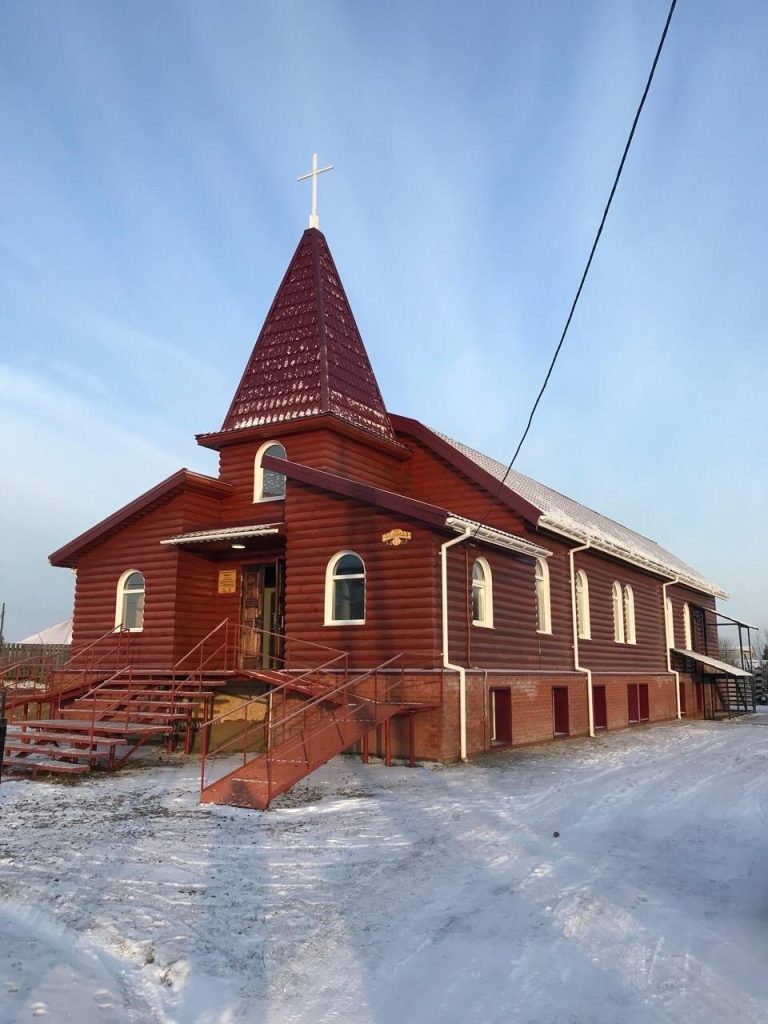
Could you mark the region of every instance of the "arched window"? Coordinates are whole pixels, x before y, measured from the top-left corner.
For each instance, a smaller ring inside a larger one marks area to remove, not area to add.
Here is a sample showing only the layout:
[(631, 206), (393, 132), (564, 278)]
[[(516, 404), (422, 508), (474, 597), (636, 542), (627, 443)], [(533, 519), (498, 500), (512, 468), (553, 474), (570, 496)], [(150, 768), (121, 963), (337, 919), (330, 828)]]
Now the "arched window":
[(671, 598), (667, 596), (665, 600), (665, 621), (667, 641), (667, 646), (674, 649), (675, 643), (674, 616), (673, 606)]
[(684, 642), (685, 650), (693, 650), (691, 619), (691, 615), (689, 606), (686, 602), (683, 607)]
[(472, 603), (472, 617), (474, 625), (493, 628), (493, 620), (492, 576), (490, 566), (484, 558), (479, 558), (473, 563), (472, 574), (472, 587), (471, 591)]
[(624, 605), (622, 587), (618, 581), (614, 581), (612, 585), (612, 594), (613, 616), (614, 638), (615, 642), (620, 643), (625, 643), (625, 637)]
[(542, 558), (537, 558), (535, 569), (535, 584), (537, 619), (537, 632), (552, 633), (549, 573), (547, 562)]
[(582, 570), (578, 570), (575, 579), (576, 600), (577, 634), (580, 639), (591, 639), (591, 628), (589, 598), (589, 587), (586, 573)]
[(117, 584), (115, 629), (134, 632), (143, 631), (143, 626), (145, 595), (145, 579), (141, 572), (131, 569), (122, 574)]
[(365, 620), (365, 567), (361, 558), (352, 551), (344, 551), (337, 554), (329, 561), (326, 572), (325, 615), (325, 624), (363, 624)]
[(625, 585), (623, 589), (624, 605), (625, 638), (626, 644), (637, 644), (634, 596), (633, 590), (630, 585)]
[(270, 441), (260, 447), (256, 455), (254, 463), (254, 502), (280, 499), (285, 497), (285, 476), (278, 472), (263, 468), (262, 463), (264, 456), (270, 456), (283, 459), (287, 458), (286, 450), (281, 443)]

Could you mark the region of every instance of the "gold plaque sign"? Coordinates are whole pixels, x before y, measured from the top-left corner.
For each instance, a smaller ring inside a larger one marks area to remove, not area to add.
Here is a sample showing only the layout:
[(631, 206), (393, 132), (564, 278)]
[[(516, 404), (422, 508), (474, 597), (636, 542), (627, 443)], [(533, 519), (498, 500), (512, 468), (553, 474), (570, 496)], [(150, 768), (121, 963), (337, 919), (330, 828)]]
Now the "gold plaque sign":
[(411, 533), (398, 528), (392, 530), (387, 533), (383, 534), (381, 539), (383, 543), (389, 544), (393, 546), (399, 546), (402, 544), (411, 540)]
[(237, 570), (220, 570), (218, 574), (218, 594), (233, 594), (237, 592)]

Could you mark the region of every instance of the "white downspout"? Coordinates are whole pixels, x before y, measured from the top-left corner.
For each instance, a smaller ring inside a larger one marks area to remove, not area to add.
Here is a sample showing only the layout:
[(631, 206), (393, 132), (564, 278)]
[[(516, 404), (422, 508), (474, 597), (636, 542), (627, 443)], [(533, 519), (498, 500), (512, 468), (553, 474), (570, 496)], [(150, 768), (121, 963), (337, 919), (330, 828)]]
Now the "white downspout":
[(585, 544), (569, 549), (571, 595), (574, 660), (574, 666), (576, 670), (586, 673), (587, 679), (588, 718), (589, 737), (595, 738), (593, 696), (592, 670), (580, 665), (579, 658), (578, 618), (577, 613), (575, 575), (574, 554), (591, 548), (591, 544), (588, 540)]
[(467, 762), (467, 731), (466, 708), (466, 671), (464, 666), (454, 664), (449, 661), (448, 600), (447, 575), (447, 549), (455, 545), (468, 540), (472, 532), (472, 527), (467, 527), (461, 535), (443, 543), (441, 547), (441, 599), (442, 621), (442, 651), (443, 667), (458, 672), (459, 676), (459, 708), (460, 730), (460, 757), (463, 762)]
[[(669, 634), (669, 625), (667, 613), (667, 593), (666, 588), (680, 582), (679, 577), (675, 577), (667, 582), (662, 584), (663, 604), (664, 632), (667, 657), (667, 664), (668, 672), (674, 675), (676, 680), (676, 697), (677, 719), (681, 720), (682, 716), (681, 705), (680, 684), (680, 673), (672, 668), (670, 637)], [(674, 634), (671, 641), (674, 643)]]

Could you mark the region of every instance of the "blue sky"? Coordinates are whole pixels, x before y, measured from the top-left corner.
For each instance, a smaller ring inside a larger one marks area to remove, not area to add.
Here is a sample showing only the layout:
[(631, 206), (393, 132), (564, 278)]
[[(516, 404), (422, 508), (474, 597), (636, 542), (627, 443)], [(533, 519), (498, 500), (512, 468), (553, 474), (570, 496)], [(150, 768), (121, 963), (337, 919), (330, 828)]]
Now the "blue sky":
[[(47, 554), (182, 465), (215, 473), (214, 454), (195, 447), (192, 434), (219, 427), (279, 280), (306, 223), (310, 188), (295, 183), (315, 152), (337, 168), (320, 181), (320, 216), (389, 409), (418, 418), (506, 462), (513, 449), (562, 327), (666, 16), (667, 0), (374, 3), (52, 2), (0, 4), (0, 437), (0, 599), (8, 603), (6, 635), (13, 640), (71, 614), (72, 576), (47, 564)], [(764, 59), (768, 6), (746, 0), (681, 0), (597, 259), (560, 361), (517, 468), (655, 539), (732, 592), (725, 612), (767, 626), (768, 445), (766, 441), (766, 288), (768, 68)]]

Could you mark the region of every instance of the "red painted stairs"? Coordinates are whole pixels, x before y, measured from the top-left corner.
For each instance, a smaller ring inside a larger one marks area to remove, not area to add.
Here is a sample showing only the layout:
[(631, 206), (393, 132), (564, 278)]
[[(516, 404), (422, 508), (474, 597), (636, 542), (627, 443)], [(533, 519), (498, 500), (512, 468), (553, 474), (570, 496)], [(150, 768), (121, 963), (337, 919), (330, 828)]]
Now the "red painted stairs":
[(150, 740), (164, 739), (170, 749), (182, 742), (187, 753), (191, 752), (193, 716), (199, 707), (204, 717), (212, 705), (215, 687), (224, 685), (225, 680), (207, 679), (205, 688), (174, 676), (172, 672), (123, 670), (115, 673), (66, 706), (61, 707), (53, 717), (13, 722), (8, 726), (2, 768), (4, 772), (32, 774), (49, 773), (80, 774), (97, 767), (112, 769), (122, 766), (134, 752)]
[[(442, 695), (442, 675), (416, 685), (409, 682), (400, 665), (404, 655), (398, 655), (376, 668), (350, 675), (346, 669), (335, 674), (304, 672), (298, 678), (287, 672), (263, 673), (276, 685), (268, 695), (270, 708), (265, 730), (266, 751), (249, 755), (247, 705), (243, 708), (246, 718), (243, 733), (211, 751), (208, 740), (212, 728), (227, 716), (218, 716), (203, 725), (203, 745), (201, 779), (201, 801), (265, 810), (274, 799), (338, 754), (346, 750), (398, 714), (422, 712), (440, 706)], [(240, 739), (242, 763), (217, 775), (222, 763), (213, 756), (231, 752)]]

